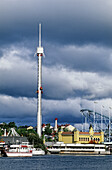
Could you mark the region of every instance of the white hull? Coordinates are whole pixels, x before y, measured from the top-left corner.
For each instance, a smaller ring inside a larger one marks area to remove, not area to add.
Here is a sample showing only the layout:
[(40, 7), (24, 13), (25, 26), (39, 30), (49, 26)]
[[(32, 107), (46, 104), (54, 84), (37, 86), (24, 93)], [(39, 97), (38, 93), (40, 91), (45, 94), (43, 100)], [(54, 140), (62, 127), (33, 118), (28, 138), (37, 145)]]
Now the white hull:
[(105, 154), (110, 154), (110, 153), (109, 149), (108, 152), (105, 147), (105, 145), (101, 144), (59, 144), (61, 145), (57, 144), (55, 144), (51, 147), (53, 148), (48, 148), (48, 151), (53, 154), (54, 153), (65, 154), (69, 153), (67, 154), (85, 154), (83, 153), (88, 154), (102, 154), (107, 155)]
[(32, 149), (32, 155), (35, 156), (41, 155), (45, 155), (45, 152), (44, 151), (40, 149), (38, 150), (34, 149), (33, 151)]
[(19, 144), (21, 145), (14, 144), (16, 145), (10, 145), (10, 148), (6, 148), (6, 155), (9, 157), (32, 157), (32, 150), (31, 145)]
[(32, 157), (32, 153), (28, 152), (29, 153), (25, 152), (15, 152), (17, 153), (11, 152), (6, 152), (6, 155), (9, 157)]

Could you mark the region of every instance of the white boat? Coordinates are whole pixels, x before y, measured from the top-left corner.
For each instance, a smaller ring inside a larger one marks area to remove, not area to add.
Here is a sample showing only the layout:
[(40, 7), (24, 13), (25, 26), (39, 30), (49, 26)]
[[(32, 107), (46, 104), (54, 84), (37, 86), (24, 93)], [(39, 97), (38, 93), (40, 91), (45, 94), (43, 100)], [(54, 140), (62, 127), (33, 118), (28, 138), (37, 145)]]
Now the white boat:
[(84, 154), (98, 154), (105, 155), (110, 154), (110, 152), (107, 147), (103, 144), (72, 144), (56, 143), (52, 145), (52, 147), (47, 146), (49, 147), (47, 148), (50, 153), (53, 154), (57, 153), (60, 154), (81, 154), (79, 155)]
[(45, 152), (40, 148), (33, 148), (32, 153), (33, 156), (44, 155), (45, 155)]
[(45, 155), (45, 151), (40, 148), (34, 148), (34, 146), (33, 145), (29, 145), (29, 142), (22, 142), (22, 144), (27, 145), (30, 149), (31, 147), (32, 153), (32, 155), (35, 156), (41, 155)]
[(9, 157), (32, 157), (32, 150), (29, 146), (25, 145), (21, 145), (23, 144), (19, 145), (10, 145), (10, 147), (7, 151), (6, 149), (6, 155)]

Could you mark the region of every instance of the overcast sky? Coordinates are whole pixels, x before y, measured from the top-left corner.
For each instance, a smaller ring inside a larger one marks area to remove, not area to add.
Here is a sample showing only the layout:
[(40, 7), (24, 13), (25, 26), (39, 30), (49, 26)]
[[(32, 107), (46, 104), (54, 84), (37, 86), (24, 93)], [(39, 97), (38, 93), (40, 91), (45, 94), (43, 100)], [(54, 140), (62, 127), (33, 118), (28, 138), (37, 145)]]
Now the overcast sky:
[(81, 123), (81, 116), (80, 109), (85, 108), (93, 110), (94, 101), (97, 101), (96, 109), (99, 113), (102, 103), (105, 107), (102, 112), (108, 115), (107, 111), (110, 105), (112, 106), (112, 29), (112, 1), (98, 0), (22, 0), (1, 0), (0, 3), (0, 122), (7, 121), (5, 122), (14, 121), (20, 124), (36, 125), (37, 103), (36, 95), (37, 83), (37, 56), (34, 56), (38, 42), (38, 24), (42, 22), (42, 43), (45, 53), (45, 58), (42, 59), (42, 83), (44, 94), (43, 93), (42, 105), (43, 123), (53, 123), (56, 116), (58, 119), (58, 123), (68, 123), (75, 124)]

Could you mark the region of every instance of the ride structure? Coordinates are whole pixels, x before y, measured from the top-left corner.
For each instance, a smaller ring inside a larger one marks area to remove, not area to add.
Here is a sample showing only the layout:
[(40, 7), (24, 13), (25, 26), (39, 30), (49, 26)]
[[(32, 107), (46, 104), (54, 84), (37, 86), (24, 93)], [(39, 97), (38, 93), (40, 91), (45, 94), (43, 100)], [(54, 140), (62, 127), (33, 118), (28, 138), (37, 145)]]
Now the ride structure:
[(103, 131), (104, 133), (105, 141), (111, 141), (111, 135), (112, 129), (111, 131), (112, 127), (111, 129), (112, 119), (111, 120), (110, 116), (103, 115), (102, 113), (99, 113), (95, 111), (88, 109), (82, 109), (83, 110), (80, 110), (81, 115), (82, 113), (82, 132), (85, 131), (85, 133), (88, 129), (88, 125), (87, 127), (88, 124), (89, 126), (92, 125), (92, 128), (93, 126), (95, 132)]
[(43, 91), (42, 84), (42, 56), (44, 55), (44, 51), (42, 46), (41, 45), (41, 24), (39, 24), (39, 47), (37, 47), (38, 64), (38, 83), (37, 98), (38, 98), (37, 103), (37, 132), (40, 138), (41, 136), (41, 129), (42, 119), (41, 106), (41, 102), (42, 104), (41, 100), (42, 96), (41, 96), (43, 92), (42, 89)]

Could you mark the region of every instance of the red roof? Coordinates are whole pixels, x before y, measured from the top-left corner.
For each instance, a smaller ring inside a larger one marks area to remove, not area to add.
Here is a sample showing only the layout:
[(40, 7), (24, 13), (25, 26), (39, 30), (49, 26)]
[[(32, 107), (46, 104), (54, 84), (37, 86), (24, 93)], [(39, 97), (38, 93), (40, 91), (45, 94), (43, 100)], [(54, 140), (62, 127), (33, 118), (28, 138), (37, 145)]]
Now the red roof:
[(70, 132), (63, 132), (62, 135), (72, 135), (74, 133)]
[(42, 127), (45, 127), (47, 125), (43, 124), (42, 123)]
[(55, 120), (58, 120), (56, 117)]
[[(89, 132), (79, 132), (79, 134), (89, 134)], [(100, 133), (98, 132), (96, 132), (93, 134), (100, 135)]]
[(89, 134), (89, 132), (79, 132), (79, 134)]
[(102, 133), (98, 132), (93, 133), (96, 134), (100, 135)]
[(69, 126), (71, 124), (65, 124), (65, 127)]

